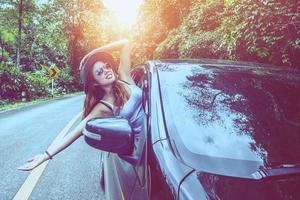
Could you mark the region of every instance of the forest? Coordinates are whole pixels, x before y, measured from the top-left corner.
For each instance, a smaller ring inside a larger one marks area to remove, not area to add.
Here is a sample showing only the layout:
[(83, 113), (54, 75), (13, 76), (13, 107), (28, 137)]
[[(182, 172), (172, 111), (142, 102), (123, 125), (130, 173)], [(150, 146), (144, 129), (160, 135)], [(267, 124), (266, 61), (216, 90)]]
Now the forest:
[[(79, 75), (78, 66), (82, 57), (92, 49), (119, 39), (128, 38), (132, 44), (133, 66), (142, 63), (147, 60), (170, 58), (180, 59), (199, 58), (206, 58), (245, 61), (265, 63), (300, 69), (300, 1), (296, 0), (284, 1), (280, 0), (141, 0), (135, 22), (130, 24), (123, 22), (99, 0), (0, 0), (0, 103), (19, 101), (25, 93), (28, 100), (51, 95), (51, 79), (47, 71), (52, 67), (59, 68), (59, 74), (55, 81), (55, 93), (68, 93), (83, 90)], [(118, 1), (122, 8), (126, 11), (126, 1)], [(118, 55), (114, 55), (118, 60)]]

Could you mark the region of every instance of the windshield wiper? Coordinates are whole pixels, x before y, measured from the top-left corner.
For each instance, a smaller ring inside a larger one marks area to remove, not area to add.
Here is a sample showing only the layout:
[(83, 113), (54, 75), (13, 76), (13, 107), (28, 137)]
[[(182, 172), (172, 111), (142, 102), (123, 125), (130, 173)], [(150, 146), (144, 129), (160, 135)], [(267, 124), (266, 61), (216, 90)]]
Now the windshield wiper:
[(283, 176), (296, 174), (300, 174), (300, 165), (288, 164), (284, 164), (274, 167), (267, 167), (260, 170), (251, 174), (252, 178), (257, 179), (261, 179), (273, 177), (278, 177)]

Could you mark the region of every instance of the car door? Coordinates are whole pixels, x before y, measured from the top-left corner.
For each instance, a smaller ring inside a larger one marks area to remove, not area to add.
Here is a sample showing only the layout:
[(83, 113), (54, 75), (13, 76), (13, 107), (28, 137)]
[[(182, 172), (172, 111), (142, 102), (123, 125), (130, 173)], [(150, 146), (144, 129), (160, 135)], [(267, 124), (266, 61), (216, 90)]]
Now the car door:
[[(145, 152), (146, 148), (145, 146), (146, 136), (146, 129), (144, 128), (139, 135), (141, 136), (135, 138), (135, 147), (133, 155), (127, 156), (121, 156), (116, 154), (110, 153), (105, 153), (104, 171), (105, 175), (105, 192), (108, 199), (147, 199), (148, 194), (147, 185), (147, 160)], [(142, 88), (143, 84), (142, 78), (144, 75), (144, 66), (137, 66), (131, 73), (133, 78), (137, 85)], [(147, 121), (145, 117), (144, 126), (145, 128)]]
[(140, 134), (140, 137), (136, 138), (136, 150), (137, 154), (136, 154), (139, 159), (139, 161), (135, 164), (134, 168), (137, 178), (132, 195), (132, 199), (148, 199), (149, 195), (148, 166), (147, 150), (148, 150), (147, 144), (147, 140), (149, 128), (148, 120), (149, 114), (147, 110), (148, 106), (146, 105), (149, 103), (148, 99), (149, 93), (148, 95), (149, 87), (148, 89), (149, 77), (147, 71), (147, 65), (142, 65), (144, 66), (139, 66), (132, 71), (132, 76), (137, 85), (143, 90), (143, 95), (142, 103), (145, 114), (144, 122), (143, 128)]

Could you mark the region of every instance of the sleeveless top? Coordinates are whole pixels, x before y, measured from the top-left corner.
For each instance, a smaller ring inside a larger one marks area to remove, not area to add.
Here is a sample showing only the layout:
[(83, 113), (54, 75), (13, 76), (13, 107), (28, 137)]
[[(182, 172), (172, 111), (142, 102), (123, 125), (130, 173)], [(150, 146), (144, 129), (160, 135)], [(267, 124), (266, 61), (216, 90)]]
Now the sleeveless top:
[[(123, 106), (123, 107), (117, 115), (125, 118), (128, 119), (132, 126), (134, 133), (140, 133), (143, 123), (143, 118), (145, 115), (144, 111), (142, 107), (142, 90), (137, 86), (123, 81), (121, 81), (126, 83), (129, 87), (131, 92), (129, 99), (127, 101)], [(101, 104), (102, 103), (114, 111), (115, 110), (114, 108), (115, 106), (109, 102), (104, 100), (100, 100)]]

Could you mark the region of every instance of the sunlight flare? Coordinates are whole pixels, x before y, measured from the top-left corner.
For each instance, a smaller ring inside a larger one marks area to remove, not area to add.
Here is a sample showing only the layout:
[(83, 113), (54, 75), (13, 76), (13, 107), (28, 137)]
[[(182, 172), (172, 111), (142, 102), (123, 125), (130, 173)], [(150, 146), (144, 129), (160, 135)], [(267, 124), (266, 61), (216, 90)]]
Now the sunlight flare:
[(139, 8), (143, 0), (102, 0), (104, 6), (114, 14), (115, 14), (119, 21), (126, 24), (131, 25), (135, 23), (137, 19)]

